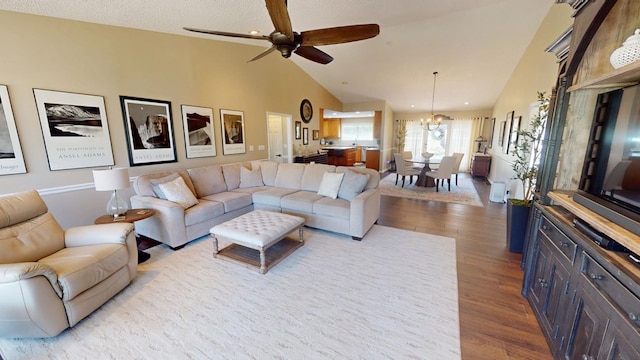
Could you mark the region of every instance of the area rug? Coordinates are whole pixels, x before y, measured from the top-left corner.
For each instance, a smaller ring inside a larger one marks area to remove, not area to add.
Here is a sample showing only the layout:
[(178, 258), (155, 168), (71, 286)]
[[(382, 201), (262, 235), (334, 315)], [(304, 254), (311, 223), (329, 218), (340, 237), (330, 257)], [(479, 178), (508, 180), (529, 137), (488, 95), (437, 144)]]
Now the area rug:
[(452, 179), (451, 191), (447, 190), (446, 183), (444, 190), (441, 186), (438, 193), (434, 187), (428, 187), (416, 186), (415, 183), (409, 185), (409, 177), (406, 178), (404, 187), (401, 186), (402, 180), (402, 176), (398, 180), (398, 185), (395, 184), (396, 177), (396, 173), (390, 173), (380, 181), (381, 194), (389, 196), (444, 202), (483, 207), (482, 202), (476, 190), (472, 179), (460, 173), (457, 187)]
[(52, 339), (0, 339), (0, 349), (4, 359), (371, 359), (460, 359), (458, 304), (455, 239), (375, 225), (361, 242), (346, 236), (305, 228), (305, 244), (264, 275), (240, 265), (212, 257), (212, 242), (208, 237), (198, 240), (175, 252), (163, 245), (149, 249), (152, 258), (139, 266), (138, 276), (132, 284), (83, 321)]

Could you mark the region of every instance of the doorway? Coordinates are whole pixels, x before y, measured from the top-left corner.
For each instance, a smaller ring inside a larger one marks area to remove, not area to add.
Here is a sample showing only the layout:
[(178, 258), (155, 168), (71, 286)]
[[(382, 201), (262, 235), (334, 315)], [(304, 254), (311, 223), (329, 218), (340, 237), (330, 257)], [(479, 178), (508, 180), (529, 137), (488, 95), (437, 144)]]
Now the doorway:
[(293, 138), (292, 140), (292, 115), (267, 112), (268, 130), (268, 156), (270, 161), (285, 163), (291, 163), (293, 154), (292, 149)]

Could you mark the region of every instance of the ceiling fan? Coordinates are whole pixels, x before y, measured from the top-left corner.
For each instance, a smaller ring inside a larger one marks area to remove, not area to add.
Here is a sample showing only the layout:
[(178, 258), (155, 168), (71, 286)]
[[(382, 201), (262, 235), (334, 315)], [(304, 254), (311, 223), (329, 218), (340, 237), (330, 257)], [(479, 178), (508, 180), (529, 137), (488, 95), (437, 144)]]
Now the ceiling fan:
[(315, 47), (316, 46), (345, 43), (372, 38), (379, 34), (379, 26), (375, 24), (368, 24), (344, 26), (306, 31), (299, 33), (292, 30), (290, 18), (288, 13), (286, 0), (266, 0), (266, 6), (275, 29), (270, 35), (253, 35), (198, 29), (185, 27), (184, 30), (207, 34), (269, 41), (273, 45), (247, 62), (257, 60), (276, 50), (280, 52), (283, 57), (288, 58), (294, 53), (307, 59), (322, 64), (327, 64), (334, 60), (331, 56)]

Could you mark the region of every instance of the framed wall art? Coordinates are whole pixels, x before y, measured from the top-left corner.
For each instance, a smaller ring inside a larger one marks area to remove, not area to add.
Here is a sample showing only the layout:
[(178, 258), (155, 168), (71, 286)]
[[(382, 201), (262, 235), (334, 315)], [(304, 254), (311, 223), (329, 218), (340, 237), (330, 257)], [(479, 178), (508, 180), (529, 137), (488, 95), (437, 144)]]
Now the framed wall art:
[(509, 152), (509, 148), (511, 131), (511, 127), (513, 124), (514, 111), (512, 111), (507, 113), (505, 124), (505, 129), (504, 131), (502, 145), (503, 153), (508, 154)]
[(302, 126), (302, 122), (300, 121), (295, 121), (295, 127), (294, 132), (296, 141), (301, 139), (301, 135), (302, 129), (301, 131)]
[(312, 130), (312, 140), (319, 140), (319, 130)]
[(50, 170), (60, 170), (106, 166), (110, 166), (114, 164), (104, 100), (102, 96), (38, 89), (33, 89), (35, 99), (45, 145)]
[(123, 96), (119, 96), (121, 104), (126, 135), (130, 166), (136, 166), (163, 163), (177, 162), (171, 107), (171, 103), (166, 101)]
[(503, 143), (506, 125), (506, 121), (502, 121), (500, 124), (499, 132), (498, 143), (500, 147), (503, 147)]
[(213, 109), (210, 108), (186, 105), (181, 106), (185, 140), (186, 154), (186, 158), (195, 158), (216, 156), (216, 150), (213, 121)]
[(492, 148), (493, 139), (494, 139), (495, 126), (496, 122), (496, 118), (493, 118), (491, 121), (491, 130), (489, 136), (488, 143), (488, 147), (491, 148)]
[(223, 147), (223, 154), (225, 155), (246, 153), (245, 143), (244, 120), (244, 113), (240, 111), (220, 109), (220, 117), (222, 133)]
[(309, 128), (305, 127), (302, 131), (302, 137), (303, 145), (308, 145), (309, 143)]
[(519, 138), (519, 134), (518, 133), (520, 128), (520, 124), (522, 117), (523, 116), (514, 116), (513, 121), (512, 119), (511, 131), (509, 135), (509, 146), (508, 153), (513, 153), (514, 150)]
[(19, 174), (26, 173), (26, 168), (16, 127), (7, 87), (4, 85), (0, 85), (0, 175)]

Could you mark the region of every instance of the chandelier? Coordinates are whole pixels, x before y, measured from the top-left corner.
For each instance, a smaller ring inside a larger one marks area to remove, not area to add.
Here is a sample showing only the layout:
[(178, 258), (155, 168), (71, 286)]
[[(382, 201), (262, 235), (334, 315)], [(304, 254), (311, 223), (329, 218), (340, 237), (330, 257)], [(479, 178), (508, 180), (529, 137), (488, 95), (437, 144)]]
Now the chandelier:
[[(438, 72), (436, 70), (434, 73), (433, 71), (434, 79), (433, 83), (432, 100), (432, 105), (430, 117), (429, 117), (426, 122), (427, 128), (430, 132), (439, 128), (442, 120), (442, 116), (436, 117), (434, 114), (435, 91), (436, 85), (436, 80)], [(435, 126), (432, 127), (432, 123), (435, 123)]]

